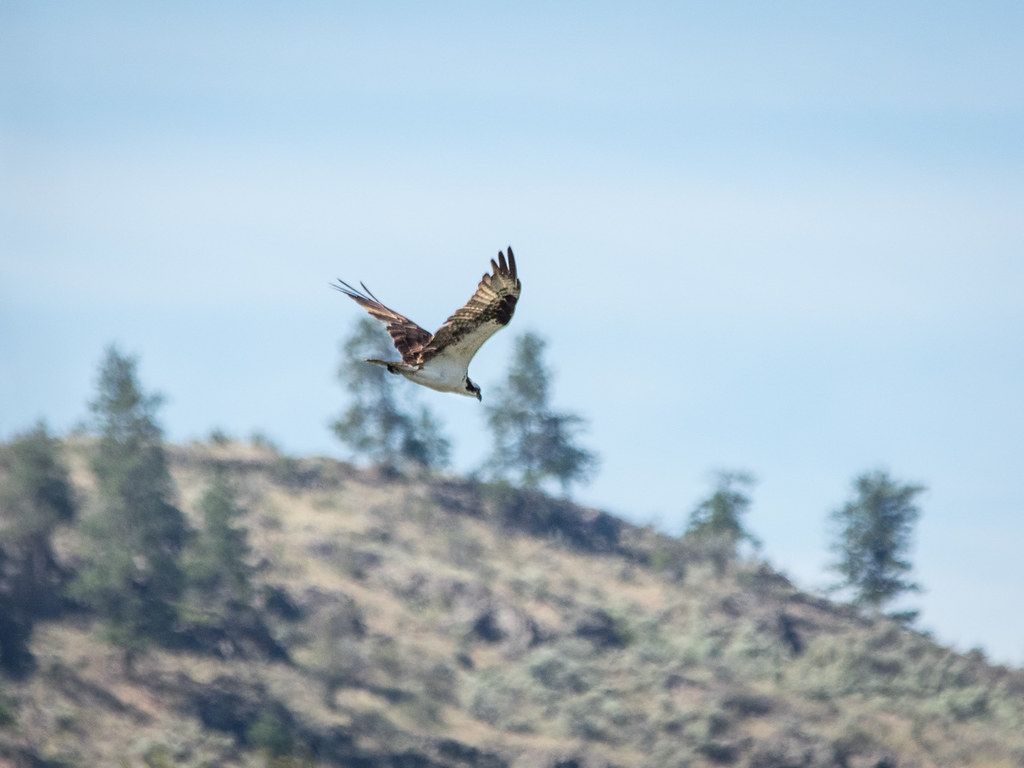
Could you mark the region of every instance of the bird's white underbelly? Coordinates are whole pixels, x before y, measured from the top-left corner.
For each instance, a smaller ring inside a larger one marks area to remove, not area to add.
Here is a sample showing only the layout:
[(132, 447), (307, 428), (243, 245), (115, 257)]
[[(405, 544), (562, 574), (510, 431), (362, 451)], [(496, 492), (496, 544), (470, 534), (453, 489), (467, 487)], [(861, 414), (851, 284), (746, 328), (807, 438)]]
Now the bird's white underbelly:
[(407, 378), (419, 384), (438, 391), (447, 392), (463, 392), (465, 388), (466, 368), (443, 359), (436, 359), (428, 361), (421, 369), (409, 372), (401, 371)]

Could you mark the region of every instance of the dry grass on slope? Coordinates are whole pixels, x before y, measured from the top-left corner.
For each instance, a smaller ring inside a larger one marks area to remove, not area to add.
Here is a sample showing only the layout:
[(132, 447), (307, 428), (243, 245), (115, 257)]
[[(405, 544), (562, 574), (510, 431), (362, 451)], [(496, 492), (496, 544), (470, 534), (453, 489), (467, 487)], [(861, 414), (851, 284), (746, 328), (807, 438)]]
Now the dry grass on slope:
[[(215, 467), (225, 468), (240, 491), (261, 590), (260, 607), (287, 660), (153, 649), (129, 681), (88, 616), (43, 626), (33, 641), (39, 672), (11, 687), (17, 706), (17, 735), (8, 738), (58, 765), (352, 765), (571, 766), (1007, 766), (1024, 764), (1024, 675), (988, 665), (978, 655), (958, 655), (891, 621), (873, 621), (801, 592), (761, 563), (738, 563), (721, 577), (702, 554), (666, 537), (539, 495), (449, 480), (384, 478), (324, 459), (293, 460), (250, 447), (197, 445), (172, 451), (181, 505), (191, 514)], [(79, 543), (72, 532), (61, 541), (61, 551), (72, 556)], [(78, 453), (75, 480), (88, 488)]]

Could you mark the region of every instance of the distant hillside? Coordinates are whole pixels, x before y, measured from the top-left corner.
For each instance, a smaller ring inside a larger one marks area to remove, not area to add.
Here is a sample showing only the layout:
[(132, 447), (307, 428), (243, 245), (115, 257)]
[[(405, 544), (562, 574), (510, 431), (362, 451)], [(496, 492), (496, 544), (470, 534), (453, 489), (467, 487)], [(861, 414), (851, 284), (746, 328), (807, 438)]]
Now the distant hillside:
[[(745, 563), (718, 574), (708, 558), (675, 540), (546, 496), (462, 481), (389, 478), (326, 459), (293, 459), (248, 445), (225, 444), (170, 449), (180, 504), (191, 516), (216, 467), (226, 469), (245, 507), (260, 587), (257, 606), (265, 632), (206, 638), (193, 647), (156, 648), (140, 659), (130, 679), (92, 617), (79, 613), (37, 627), (32, 644), (37, 668), (24, 679), (4, 681), (0, 717), (0, 766), (330, 766), (457, 767), (730, 766), (757, 767), (1024, 766), (1024, 672), (989, 665), (980, 654), (960, 655), (888, 620), (874, 621), (799, 590), (764, 564)], [(76, 484), (87, 503), (92, 487), (81, 444), (67, 449)], [(81, 542), (74, 528), (61, 534), (57, 551), (72, 566)]]

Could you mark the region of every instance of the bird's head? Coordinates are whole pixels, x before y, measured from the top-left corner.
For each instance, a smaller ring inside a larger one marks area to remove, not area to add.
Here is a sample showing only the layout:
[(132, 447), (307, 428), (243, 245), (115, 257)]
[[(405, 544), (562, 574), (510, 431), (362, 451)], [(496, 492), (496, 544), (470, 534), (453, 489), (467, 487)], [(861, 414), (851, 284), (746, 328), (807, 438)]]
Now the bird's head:
[(482, 401), (481, 388), (473, 382), (467, 377), (465, 382), (466, 396), (476, 397), (478, 401)]

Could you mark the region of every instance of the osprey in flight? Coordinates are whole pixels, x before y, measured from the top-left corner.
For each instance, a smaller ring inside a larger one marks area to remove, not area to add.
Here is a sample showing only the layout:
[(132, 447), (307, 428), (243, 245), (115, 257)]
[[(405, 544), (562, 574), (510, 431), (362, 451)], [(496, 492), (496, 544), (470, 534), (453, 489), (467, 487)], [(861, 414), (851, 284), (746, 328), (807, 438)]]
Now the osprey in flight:
[(482, 399), (480, 387), (468, 378), (469, 363), (482, 345), (495, 333), (511, 321), (521, 289), (514, 256), (510, 246), (507, 261), (504, 252), (498, 252), (497, 261), (491, 260), (492, 272), (483, 275), (472, 297), (432, 334), (404, 316), (382, 304), (363, 283), (361, 292), (340, 280), (334, 287), (346, 294), (387, 327), (401, 360), (384, 360), (370, 359), (365, 362), (385, 366), (390, 373), (402, 375), (414, 382), (438, 391), (455, 393)]

